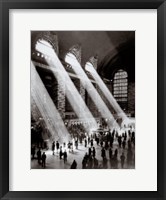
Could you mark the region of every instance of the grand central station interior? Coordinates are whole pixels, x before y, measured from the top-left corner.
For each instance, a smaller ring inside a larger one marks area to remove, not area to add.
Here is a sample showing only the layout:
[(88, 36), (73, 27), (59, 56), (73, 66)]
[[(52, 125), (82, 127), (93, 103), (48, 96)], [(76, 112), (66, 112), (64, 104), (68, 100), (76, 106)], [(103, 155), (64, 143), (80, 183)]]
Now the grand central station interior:
[(31, 165), (31, 169), (96, 169), (135, 169), (135, 31), (31, 31), (31, 60), (30, 64), (31, 72), (31, 155), (30, 159)]

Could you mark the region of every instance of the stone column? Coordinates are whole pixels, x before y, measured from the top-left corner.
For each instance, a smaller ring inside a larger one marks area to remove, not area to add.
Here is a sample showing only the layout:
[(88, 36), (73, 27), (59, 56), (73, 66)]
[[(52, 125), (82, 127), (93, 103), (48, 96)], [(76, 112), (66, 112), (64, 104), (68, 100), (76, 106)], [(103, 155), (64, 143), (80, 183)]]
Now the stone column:
[(57, 108), (63, 120), (64, 118), (65, 120), (65, 83), (64, 81), (66, 80), (58, 78), (57, 79), (57, 83), (58, 81), (57, 88)]
[[(79, 90), (80, 94), (80, 95), (85, 103), (86, 105), (85, 98), (85, 88), (83, 84), (82, 84), (80, 80), (80, 92)], [(81, 107), (82, 105), (80, 103), (80, 113), (82, 109)]]
[(129, 82), (128, 87), (128, 111), (133, 115), (135, 115), (135, 83), (133, 82)]

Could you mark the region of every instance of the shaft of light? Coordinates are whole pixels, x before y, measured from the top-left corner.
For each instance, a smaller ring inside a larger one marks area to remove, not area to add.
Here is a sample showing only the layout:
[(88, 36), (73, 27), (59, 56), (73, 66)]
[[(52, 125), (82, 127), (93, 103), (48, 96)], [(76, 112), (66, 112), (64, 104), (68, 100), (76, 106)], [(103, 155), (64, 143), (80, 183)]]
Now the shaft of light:
[(59, 81), (63, 81), (64, 85), (65, 83), (66, 91), (66, 96), (72, 107), (74, 111), (79, 119), (84, 121), (91, 122), (92, 124), (88, 126), (83, 124), (86, 131), (89, 132), (91, 128), (97, 128), (98, 126), (94, 118), (89, 110), (86, 105), (82, 98), (71, 79), (61, 63), (58, 57), (54, 51), (52, 49), (45, 46), (40, 43), (37, 43), (36, 45), (36, 49), (43, 54), (49, 57), (51, 57), (51, 60), (47, 60), (48, 64), (51, 66), (50, 69), (51, 69), (52, 66), (57, 69), (56, 73), (54, 70), (52, 71), (54, 75), (57, 79)]
[(109, 128), (112, 128), (113, 124), (113, 122), (115, 127), (119, 127), (117, 123), (116, 123), (114, 118), (112, 114), (107, 107), (100, 96), (91, 82), (84, 71), (79, 63), (75, 57), (72, 53), (68, 53), (65, 58), (65, 61), (71, 65), (76, 74), (80, 76), (81, 78), (80, 80), (83, 85), (86, 89), (88, 93), (95, 105), (97, 107), (101, 114), (103, 118), (107, 118), (112, 120), (111, 121), (107, 120), (107, 124), (109, 125)]
[(94, 68), (91, 63), (87, 62), (85, 68), (88, 72), (89, 71), (98, 85), (100, 89), (103, 93), (104, 95), (112, 106), (117, 113), (118, 115), (118, 117), (122, 117), (123, 120), (126, 120), (127, 123), (127, 117), (126, 115), (121, 108), (111, 93), (102, 80)]
[[(48, 129), (52, 136), (52, 140), (59, 140), (62, 144), (63, 142), (67, 142), (70, 140), (70, 136), (63, 122), (59, 113), (54, 104), (45, 87), (35, 68), (35, 67), (31, 61), (31, 95), (32, 101), (34, 101), (39, 110), (46, 125)], [(44, 95), (46, 100), (45, 102), (44, 100)]]

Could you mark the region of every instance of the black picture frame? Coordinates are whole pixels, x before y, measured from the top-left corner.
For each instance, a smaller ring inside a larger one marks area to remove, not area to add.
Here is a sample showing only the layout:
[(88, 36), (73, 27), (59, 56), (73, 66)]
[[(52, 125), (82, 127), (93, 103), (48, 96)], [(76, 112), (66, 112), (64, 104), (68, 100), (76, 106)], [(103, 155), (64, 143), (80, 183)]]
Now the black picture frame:
[[(0, 20), (0, 42), (1, 46), (0, 51), (0, 93), (0, 154), (1, 161), (0, 162), (0, 195), (1, 199), (81, 199), (130, 199), (158, 199), (162, 200), (166, 199), (166, 175), (165, 171), (166, 167), (166, 160), (165, 155), (166, 149), (165, 145), (166, 139), (165, 135), (166, 125), (165, 120), (166, 108), (165, 104), (166, 100), (166, 93), (165, 89), (166, 83), (165, 57), (166, 37), (166, 2), (163, 0), (78, 0), (48, 0), (50, 1), (42, 0), (0, 0), (0, 11), (1, 15)], [(9, 88), (10, 83), (9, 74), (9, 13), (10, 9), (157, 9), (157, 75), (157, 191), (139, 191), (141, 192), (134, 191), (118, 192), (104, 191), (106, 192), (100, 191), (97, 192), (93, 191), (86, 192), (80, 191), (65, 191), (61, 192), (59, 191), (43, 192), (35, 191), (31, 192), (15, 191), (9, 191), (9, 130), (10, 122), (9, 97), (10, 99)]]

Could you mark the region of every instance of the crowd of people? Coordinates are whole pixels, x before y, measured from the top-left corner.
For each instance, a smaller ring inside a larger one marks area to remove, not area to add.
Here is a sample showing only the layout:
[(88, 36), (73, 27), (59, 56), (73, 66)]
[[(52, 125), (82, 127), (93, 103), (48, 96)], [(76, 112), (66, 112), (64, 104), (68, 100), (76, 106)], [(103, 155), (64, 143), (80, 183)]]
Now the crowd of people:
[[(111, 168), (115, 169), (122, 168), (129, 168), (135, 165), (135, 131), (131, 128), (127, 129), (122, 129), (119, 131), (115, 130), (115, 129), (100, 133), (95, 132), (89, 135), (83, 133), (83, 129), (79, 134), (74, 132), (72, 141), (65, 143), (60, 144), (59, 141), (53, 141), (51, 145), (52, 155), (58, 154), (60, 160), (63, 160), (65, 165), (68, 160), (68, 155), (73, 153), (73, 152), (78, 150), (79, 145), (84, 146), (85, 154), (82, 159), (82, 169), (104, 169)], [(40, 147), (36, 153), (35, 146), (32, 146), (32, 160), (37, 156), (38, 164), (45, 168), (46, 166), (46, 152), (41, 153)], [(73, 161), (69, 160), (71, 164), (70, 167), (72, 169), (76, 169), (78, 165), (77, 159), (73, 159)], [(74, 127), (75, 131), (79, 129)]]

